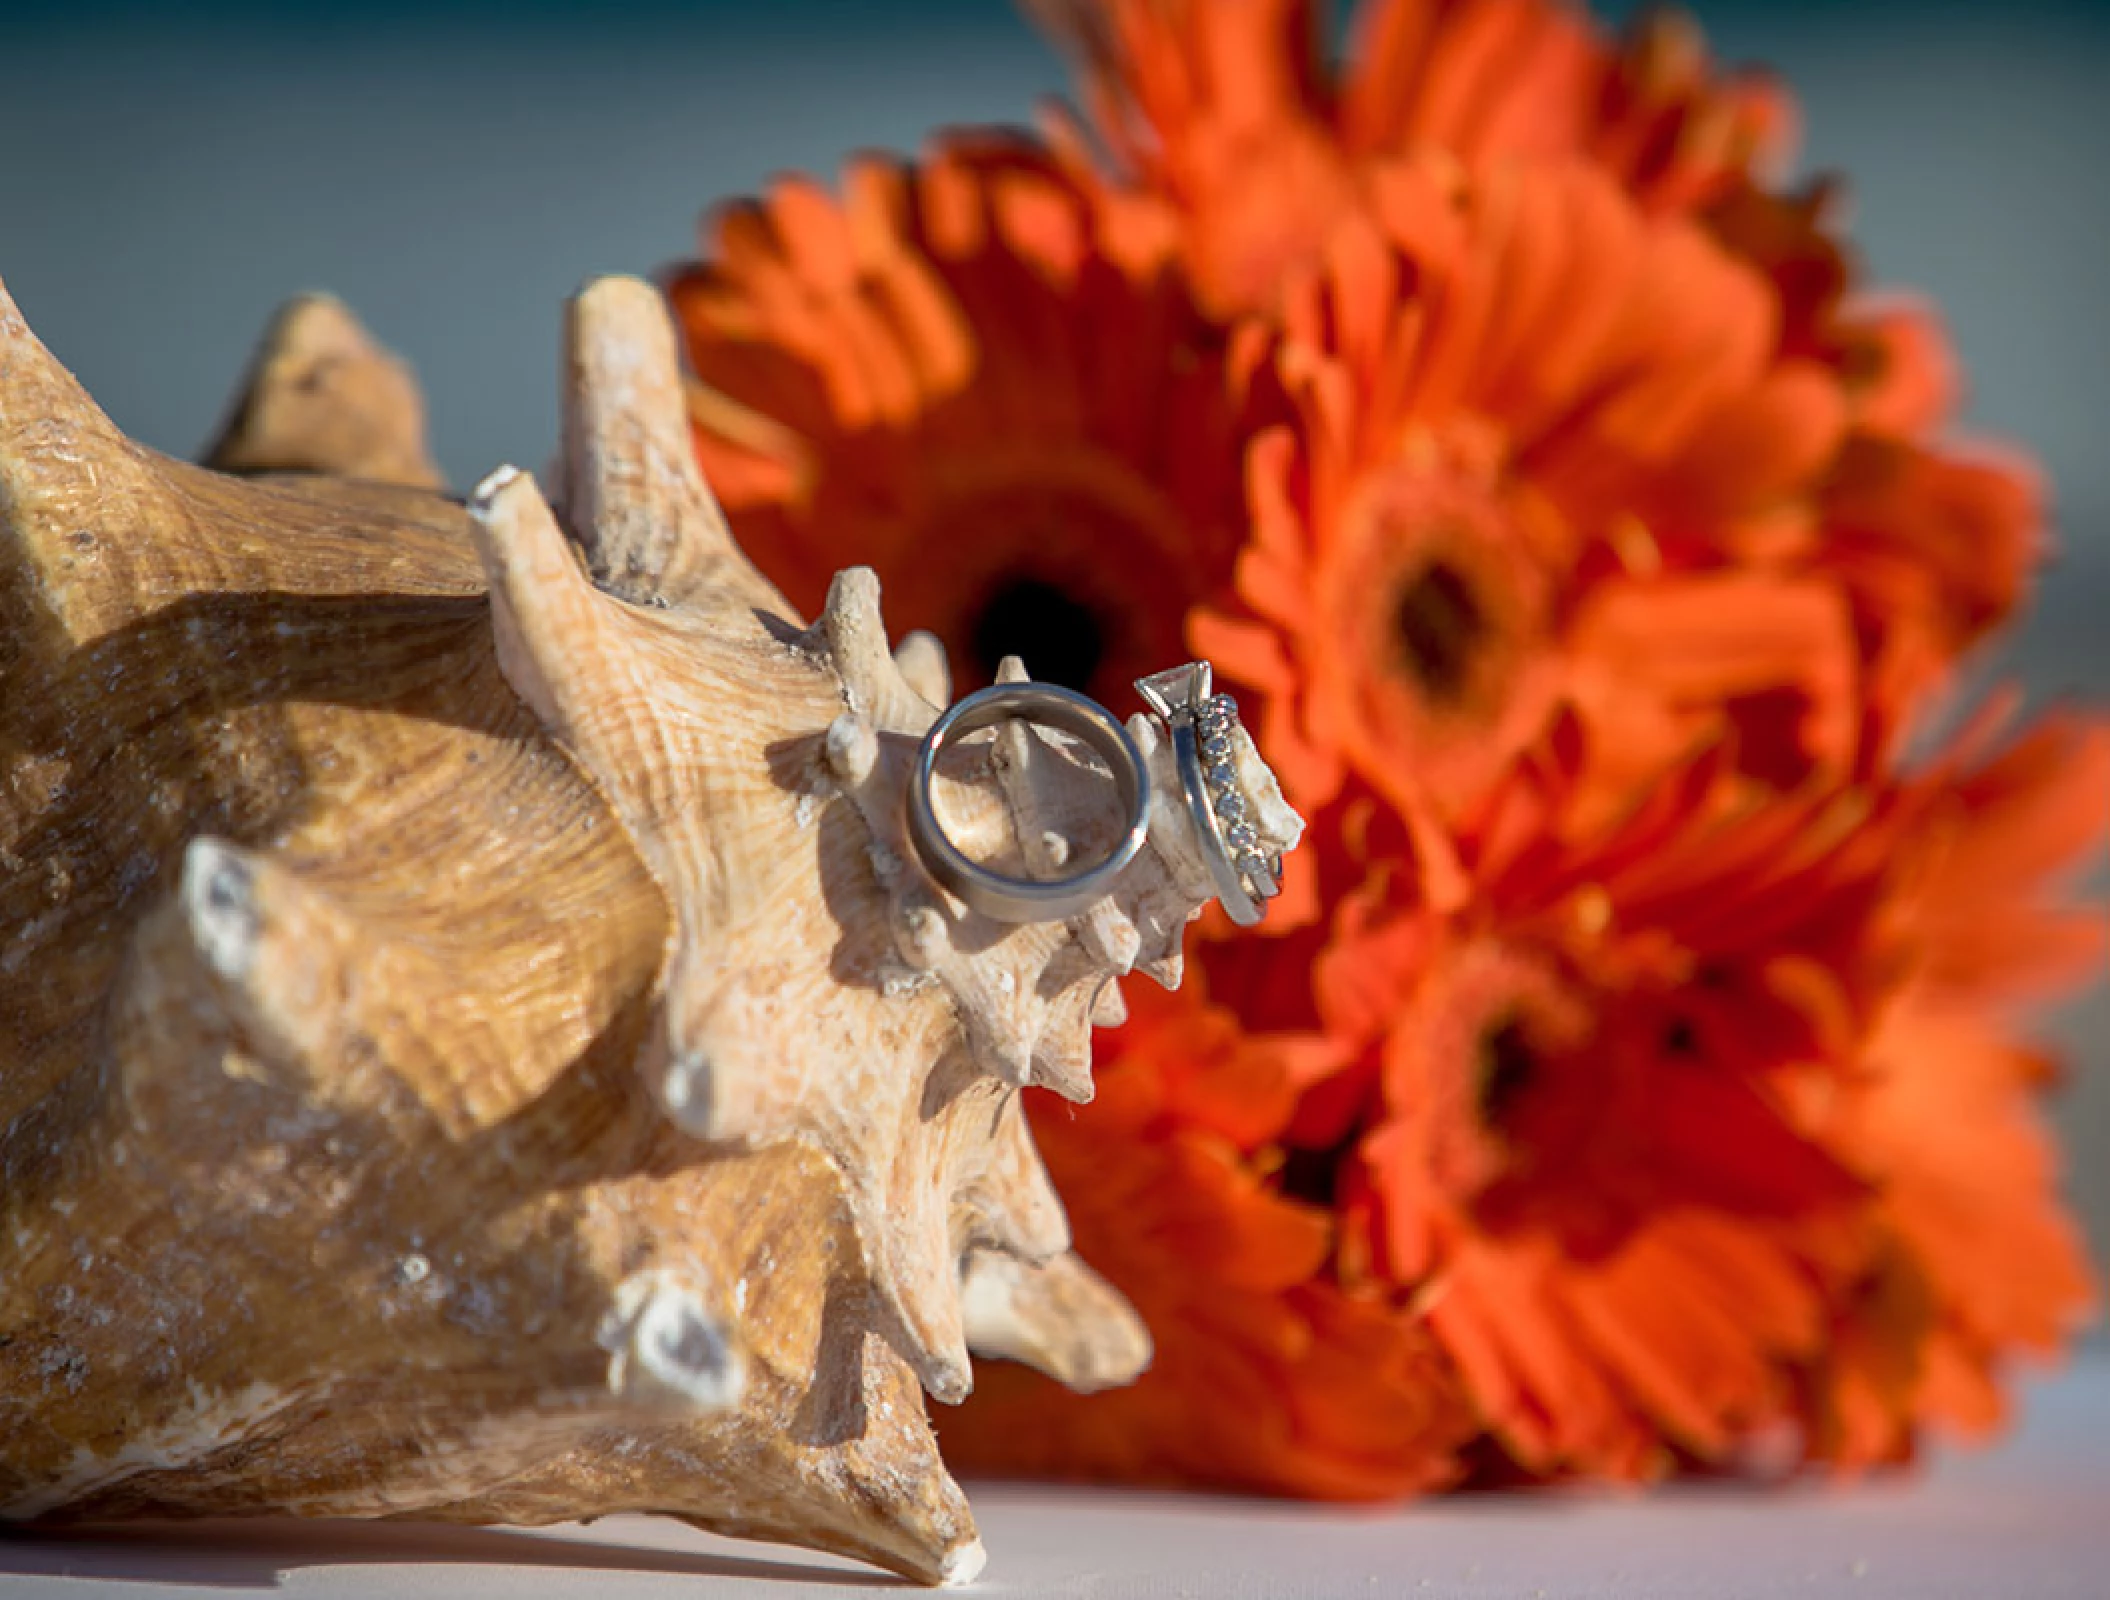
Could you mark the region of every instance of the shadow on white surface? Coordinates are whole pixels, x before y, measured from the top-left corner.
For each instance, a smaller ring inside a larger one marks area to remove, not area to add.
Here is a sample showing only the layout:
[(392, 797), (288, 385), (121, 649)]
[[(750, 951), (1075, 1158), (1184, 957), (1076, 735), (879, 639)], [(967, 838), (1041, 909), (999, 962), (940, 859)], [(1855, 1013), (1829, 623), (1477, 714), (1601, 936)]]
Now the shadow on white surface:
[(549, 1531), (411, 1523), (276, 1519), (221, 1520), (33, 1530), (0, 1529), (0, 1593), (10, 1592), (9, 1579), (45, 1580), (48, 1593), (65, 1594), (84, 1581), (121, 1597), (132, 1585), (228, 1592), (287, 1588), (293, 1575), (319, 1568), (359, 1568), (353, 1591), (403, 1590), (372, 1569), (418, 1569), (436, 1592), (460, 1593), (439, 1569), (477, 1569), (457, 1576), (501, 1580), (463, 1585), (464, 1591), (504, 1592), (504, 1568), (531, 1593), (581, 1593), (583, 1574), (632, 1574), (667, 1579), (745, 1580), (777, 1591), (810, 1585), (913, 1589), (914, 1585), (826, 1555), (758, 1546), (754, 1555), (690, 1533), (679, 1524), (624, 1518), (597, 1530), (571, 1526)]
[[(991, 1564), (974, 1593), (1027, 1600), (1774, 1600), (2103, 1600), (2110, 1592), (2110, 1361), (2091, 1351), (2065, 1370), (2023, 1383), (2018, 1432), (1985, 1452), (1937, 1452), (1926, 1469), (1835, 1489), (1809, 1481), (1772, 1489), (1728, 1482), (1687, 1483), (1648, 1495), (1581, 1491), (1500, 1492), (1364, 1510), (1206, 1495), (984, 1483), (969, 1485)], [(626, 1516), (541, 1530), (474, 1529), (409, 1523), (217, 1522), (0, 1534), (0, 1600), (180, 1600), (281, 1590), (292, 1600), (838, 1600), (857, 1593), (899, 1596), (912, 1585), (829, 1555), (723, 1540), (666, 1519)]]

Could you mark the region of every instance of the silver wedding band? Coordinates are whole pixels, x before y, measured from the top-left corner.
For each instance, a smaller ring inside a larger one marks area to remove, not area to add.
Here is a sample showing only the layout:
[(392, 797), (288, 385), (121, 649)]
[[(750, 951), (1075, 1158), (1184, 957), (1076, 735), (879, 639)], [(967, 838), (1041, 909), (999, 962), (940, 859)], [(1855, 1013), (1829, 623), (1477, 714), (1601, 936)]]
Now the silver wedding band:
[[(1124, 726), (1107, 709), (1087, 697), (1052, 684), (1028, 682), (998, 685), (967, 695), (944, 712), (924, 735), (907, 790), (907, 832), (930, 877), (976, 912), (1006, 922), (1058, 921), (1087, 909), (1109, 892), (1115, 879), (1133, 861), (1145, 842), (1151, 782), (1139, 751)], [(1023, 720), (1071, 734), (1093, 751), (1110, 769), (1122, 809), (1123, 830), (1115, 849), (1101, 861), (1078, 873), (1056, 879), (1026, 879), (994, 871), (968, 858), (945, 833), (936, 816), (931, 795), (936, 766), (943, 749), (966, 734), (1010, 720)]]

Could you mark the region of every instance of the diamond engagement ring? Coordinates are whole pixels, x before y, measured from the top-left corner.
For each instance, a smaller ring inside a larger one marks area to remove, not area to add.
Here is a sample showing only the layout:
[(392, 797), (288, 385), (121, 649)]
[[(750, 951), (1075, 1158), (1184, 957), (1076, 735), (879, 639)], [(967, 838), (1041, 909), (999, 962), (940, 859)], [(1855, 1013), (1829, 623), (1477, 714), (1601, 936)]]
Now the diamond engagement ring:
[(1247, 927), (1263, 920), (1267, 902), (1280, 892), (1281, 855), (1266, 851), (1255, 825), (1256, 805), (1239, 780), (1233, 737), (1240, 723), (1235, 703), (1229, 696), (1212, 694), (1212, 666), (1203, 660), (1136, 680), (1136, 689), (1169, 732), (1185, 800), (1222, 904), (1233, 921)]
[[(1126, 728), (1107, 709), (1087, 697), (1052, 684), (1025, 682), (998, 685), (967, 695), (942, 714), (924, 735), (906, 792), (907, 832), (919, 858), (933, 879), (973, 909), (998, 921), (1019, 922), (1060, 920), (1087, 909), (1105, 895), (1144, 844), (1151, 790), (1147, 767)], [(1114, 848), (1104, 859), (1078, 873), (1053, 880), (1026, 879), (997, 872), (967, 857), (944, 831), (933, 808), (932, 784), (940, 752), (962, 735), (1009, 720), (1024, 720), (1067, 732), (1091, 749), (1110, 768), (1122, 810), (1123, 830)]]

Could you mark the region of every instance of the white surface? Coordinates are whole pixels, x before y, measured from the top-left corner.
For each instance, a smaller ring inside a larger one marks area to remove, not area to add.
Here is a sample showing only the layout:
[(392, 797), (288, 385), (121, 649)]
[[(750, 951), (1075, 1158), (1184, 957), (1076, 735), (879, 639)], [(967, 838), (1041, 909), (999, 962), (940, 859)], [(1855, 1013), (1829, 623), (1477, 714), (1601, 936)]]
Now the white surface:
[[(1998, 1451), (1944, 1460), (1926, 1474), (1843, 1489), (1690, 1486), (1640, 1499), (1576, 1494), (1491, 1494), (1374, 1513), (1209, 1497), (998, 1486), (978, 1487), (974, 1497), (991, 1561), (974, 1594), (1165, 1600), (1359, 1600), (1378, 1595), (1485, 1600), (1743, 1600), (1837, 1596), (1858, 1600), (2101, 1600), (2110, 1594), (2110, 1360), (2098, 1356), (2030, 1391), (2026, 1427)], [(593, 1526), (530, 1531), (348, 1523), (222, 1523), (0, 1538), (0, 1596), (64, 1600), (198, 1600), (209, 1594), (518, 1600), (752, 1597), (793, 1600), (917, 1592), (909, 1586), (826, 1556), (717, 1539), (662, 1520), (618, 1517)]]

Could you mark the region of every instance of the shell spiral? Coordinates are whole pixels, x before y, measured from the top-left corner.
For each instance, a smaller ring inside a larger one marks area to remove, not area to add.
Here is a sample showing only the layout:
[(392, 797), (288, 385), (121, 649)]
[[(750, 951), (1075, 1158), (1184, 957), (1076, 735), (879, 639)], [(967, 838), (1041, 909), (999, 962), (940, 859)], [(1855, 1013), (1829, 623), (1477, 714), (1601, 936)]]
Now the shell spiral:
[[(690, 455), (671, 331), (649, 285), (611, 278), (581, 293), (565, 327), (563, 440), (547, 498), (528, 475), (502, 469), (463, 504), (435, 490), (422, 449), (398, 436), (414, 393), (326, 303), (284, 321), (217, 458), (307, 474), (238, 476), (165, 459), (122, 437), (0, 296), (0, 1516), (83, 1519), (276, 1512), (534, 1523), (639, 1509), (856, 1556), (927, 1582), (968, 1579), (981, 1562), (970, 1509), (939, 1461), (921, 1401), (966, 1393), (972, 1348), (1031, 1361), (1080, 1388), (1127, 1380), (1148, 1360), (1148, 1337), (1124, 1302), (1077, 1258), (1019, 1108), (1024, 1085), (1089, 1097), (1090, 1026), (1118, 1018), (1122, 973), (1178, 981), (1181, 929), (1212, 892), (1185, 812), (1158, 806), (1148, 844), (1106, 899), (1064, 924), (993, 925), (933, 887), (904, 845), (900, 799), (917, 741), (948, 697), (943, 656), (926, 637), (889, 650), (870, 573), (847, 571), (808, 627), (739, 553)], [(936, 796), (955, 838), (1005, 870), (1041, 874), (1112, 839), (1103, 774), (1069, 741), (1012, 726), (949, 757)], [(320, 451), (278, 451), (264, 434), (303, 407), (324, 414)], [(1298, 826), (1259, 769), (1263, 833), (1287, 849)], [(1131, 724), (1164, 794), (1178, 789), (1151, 723)]]

